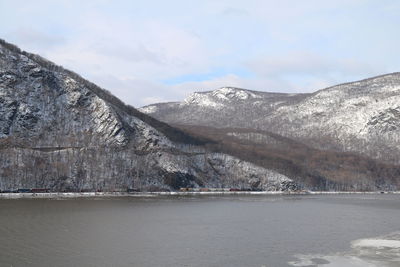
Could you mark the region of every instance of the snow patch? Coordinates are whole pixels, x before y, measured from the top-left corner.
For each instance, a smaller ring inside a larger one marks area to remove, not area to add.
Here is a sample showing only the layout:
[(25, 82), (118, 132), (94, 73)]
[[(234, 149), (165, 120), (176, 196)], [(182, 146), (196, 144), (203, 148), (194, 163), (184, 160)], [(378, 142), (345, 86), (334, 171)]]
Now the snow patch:
[(223, 87), (219, 89), (214, 91), (213, 91), (212, 95), (218, 98), (223, 100), (236, 99), (245, 100), (251, 97), (254, 98), (259, 98), (261, 97), (257, 95), (246, 90), (241, 89), (232, 87)]
[(362, 240), (357, 240), (353, 242), (352, 243), (352, 247), (358, 248), (356, 247), (363, 248), (400, 248), (400, 240), (377, 239), (376, 239), (360, 239)]
[(199, 106), (216, 108), (220, 108), (224, 107), (224, 105), (220, 103), (215, 102), (212, 98), (211, 96), (206, 93), (194, 93), (184, 100), (184, 105), (187, 105), (194, 104)]
[(158, 107), (155, 105), (150, 105), (152, 106), (148, 106), (140, 108), (139, 107), (139, 111), (140, 111), (147, 114), (154, 113), (158, 110)]

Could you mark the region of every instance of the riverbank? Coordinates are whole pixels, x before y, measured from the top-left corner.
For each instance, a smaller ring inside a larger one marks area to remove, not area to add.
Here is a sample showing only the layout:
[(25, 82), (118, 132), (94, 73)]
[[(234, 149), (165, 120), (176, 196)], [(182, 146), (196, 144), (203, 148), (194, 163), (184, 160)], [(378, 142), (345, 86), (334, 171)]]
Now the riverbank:
[(280, 191), (217, 191), (195, 192), (179, 192), (136, 192), (132, 193), (122, 192), (64, 192), (42, 193), (0, 193), (0, 199), (9, 199), (32, 198), (80, 198), (103, 197), (143, 197), (166, 196), (182, 196), (205, 195), (322, 195), (345, 194), (400, 194), (400, 191), (384, 191), (358, 192), (338, 191), (334, 192), (330, 191), (304, 191), (300, 192)]

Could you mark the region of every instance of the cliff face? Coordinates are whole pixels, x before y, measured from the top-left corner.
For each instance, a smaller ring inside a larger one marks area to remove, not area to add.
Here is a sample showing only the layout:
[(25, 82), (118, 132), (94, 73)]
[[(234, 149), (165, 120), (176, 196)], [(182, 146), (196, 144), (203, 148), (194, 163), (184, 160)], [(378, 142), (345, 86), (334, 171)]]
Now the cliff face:
[(204, 147), (210, 141), (193, 137), (186, 133), (154, 119), (123, 103), (106, 91), (85, 80), (78, 75), (54, 64), (38, 56), (27, 53), (8, 43), (0, 41), (0, 191), (21, 188), (48, 188), (54, 191), (102, 190), (107, 191), (135, 188), (143, 190), (175, 190), (181, 187), (232, 187), (255, 188), (273, 190), (284, 190), (294, 186), (292, 179), (275, 171), (260, 167), (225, 154), (209, 151)]
[(209, 92), (195, 93), (183, 102), (154, 104), (141, 108), (143, 112), (169, 123), (221, 127), (237, 127), (270, 131), (302, 142), (319, 149), (359, 153), (383, 161), (396, 164), (400, 164), (400, 73), (393, 73), (363, 80), (335, 86), (318, 91), (312, 94), (289, 94), (258, 92), (237, 88), (223, 88)]

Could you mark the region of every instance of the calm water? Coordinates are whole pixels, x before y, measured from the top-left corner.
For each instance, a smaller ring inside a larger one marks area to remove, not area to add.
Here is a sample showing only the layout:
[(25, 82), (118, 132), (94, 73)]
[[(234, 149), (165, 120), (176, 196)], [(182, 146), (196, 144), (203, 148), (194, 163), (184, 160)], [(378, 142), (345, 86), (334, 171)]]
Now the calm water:
[(85, 199), (40, 199), (0, 200), (0, 266), (226, 266), (265, 266), (269, 267), (292, 266), (400, 266), (399, 230), (400, 226), (400, 195), (336, 195), (332, 196), (279, 196), (159, 197), (140, 198), (136, 197)]

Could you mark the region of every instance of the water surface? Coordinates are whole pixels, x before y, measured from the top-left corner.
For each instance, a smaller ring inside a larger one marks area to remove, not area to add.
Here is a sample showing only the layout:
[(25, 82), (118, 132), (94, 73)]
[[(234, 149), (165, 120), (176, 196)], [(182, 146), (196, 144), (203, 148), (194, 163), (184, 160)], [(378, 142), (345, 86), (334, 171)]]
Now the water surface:
[(399, 255), (400, 246), (396, 249), (396, 240), (400, 243), (400, 195), (370, 195), (255, 196), (189, 196), (98, 198), (68, 199), (30, 199), (0, 200), (0, 266), (273, 266), (400, 266)]

